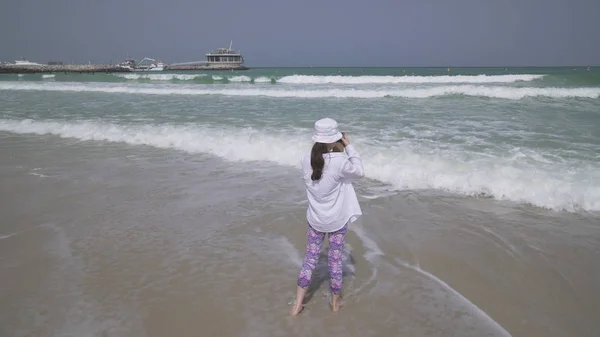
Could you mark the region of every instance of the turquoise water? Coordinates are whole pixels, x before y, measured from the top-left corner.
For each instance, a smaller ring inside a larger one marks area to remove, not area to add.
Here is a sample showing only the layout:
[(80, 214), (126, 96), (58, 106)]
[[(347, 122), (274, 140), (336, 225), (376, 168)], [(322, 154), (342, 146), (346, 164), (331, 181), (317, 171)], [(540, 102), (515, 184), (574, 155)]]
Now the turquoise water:
[(312, 124), (316, 119), (328, 116), (337, 119), (356, 145), (364, 159), (367, 176), (374, 184), (374, 198), (380, 191), (429, 190), (488, 197), (562, 211), (600, 212), (600, 69), (580, 67), (556, 68), (266, 68), (235, 72), (177, 72), (79, 75), (63, 74), (0, 75), (0, 132), (27, 134), (34, 138), (46, 134), (86, 141), (142, 145), (216, 156), (234, 165), (239, 161), (266, 162), (276, 171), (299, 166), (299, 157), (309, 149)]

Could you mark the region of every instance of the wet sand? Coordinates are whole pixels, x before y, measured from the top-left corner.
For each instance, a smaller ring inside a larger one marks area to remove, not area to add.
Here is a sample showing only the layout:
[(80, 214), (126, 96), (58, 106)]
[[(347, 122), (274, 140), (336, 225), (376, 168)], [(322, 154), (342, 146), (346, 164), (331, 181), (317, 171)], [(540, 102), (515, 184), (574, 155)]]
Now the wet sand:
[(312, 295), (300, 317), (288, 317), (305, 243), (305, 199), (297, 170), (251, 163), (226, 162), (216, 158), (138, 146), (69, 140), (51, 136), (29, 137), (0, 132), (0, 271), (0, 336), (509, 336), (597, 336), (600, 330), (597, 314), (600, 310), (600, 217), (596, 214), (557, 212), (484, 198), (464, 197), (429, 191), (390, 193), (372, 180), (357, 185), (364, 216), (350, 227), (344, 265), (344, 308), (335, 315), (328, 308), (326, 262), (323, 258), (311, 286)]

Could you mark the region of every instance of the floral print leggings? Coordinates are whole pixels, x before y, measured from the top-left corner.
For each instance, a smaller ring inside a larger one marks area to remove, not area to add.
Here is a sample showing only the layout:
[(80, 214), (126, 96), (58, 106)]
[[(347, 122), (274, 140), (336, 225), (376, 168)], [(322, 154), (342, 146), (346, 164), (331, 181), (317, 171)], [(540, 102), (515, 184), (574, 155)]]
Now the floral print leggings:
[(348, 226), (347, 224), (339, 230), (331, 233), (327, 233), (317, 231), (308, 224), (308, 241), (306, 253), (298, 279), (298, 285), (302, 288), (308, 287), (312, 277), (312, 273), (316, 266), (326, 233), (328, 235), (329, 243), (328, 264), (330, 277), (330, 289), (333, 294), (340, 294), (342, 289), (342, 263), (343, 249)]

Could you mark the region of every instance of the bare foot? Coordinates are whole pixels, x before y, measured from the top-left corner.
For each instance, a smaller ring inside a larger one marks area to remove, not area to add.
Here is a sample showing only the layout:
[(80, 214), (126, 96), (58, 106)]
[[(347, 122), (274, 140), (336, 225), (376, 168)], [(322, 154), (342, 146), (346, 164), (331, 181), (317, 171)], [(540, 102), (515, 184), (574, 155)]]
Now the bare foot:
[(337, 312), (340, 310), (341, 304), (340, 295), (338, 294), (334, 295), (333, 296), (331, 306), (331, 308), (333, 312)]
[(338, 303), (332, 303), (332, 311), (334, 312), (338, 312), (340, 308), (340, 304)]
[(303, 305), (301, 304), (294, 304), (290, 313), (291, 316), (297, 316), (303, 309)]
[(298, 285), (297, 288), (296, 300), (291, 311), (291, 315), (293, 316), (297, 316), (303, 309), (303, 300), (306, 293), (307, 288), (302, 288)]

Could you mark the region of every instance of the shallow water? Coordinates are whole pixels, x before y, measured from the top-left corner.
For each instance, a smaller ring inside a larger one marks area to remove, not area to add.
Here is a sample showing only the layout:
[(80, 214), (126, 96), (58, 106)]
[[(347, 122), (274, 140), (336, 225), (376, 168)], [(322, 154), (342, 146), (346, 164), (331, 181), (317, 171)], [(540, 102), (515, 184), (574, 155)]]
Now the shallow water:
[[(351, 227), (345, 261), (344, 309), (335, 316), (328, 311), (326, 260), (318, 267), (313, 287), (314, 293), (301, 317), (293, 320), (287, 316), (305, 243), (305, 206), (299, 172), (260, 164), (230, 163), (213, 156), (180, 153), (143, 147), (77, 142), (44, 135), (44, 141), (6, 134), (2, 139), (2, 193), (3, 234), (11, 235), (0, 240), (0, 266), (5, 276), (2, 283), (2, 335), (27, 336), (146, 336), (214, 334), (223, 335), (312, 334), (316, 331), (334, 335), (376, 335), (396, 332), (404, 335), (461, 336), (592, 336), (599, 328), (593, 314), (600, 309), (598, 298), (600, 232), (597, 218), (587, 215), (556, 212), (505, 202), (429, 192), (404, 192), (374, 199), (360, 198), (365, 216)], [(379, 190), (376, 182), (366, 181), (356, 187), (360, 196)]]

